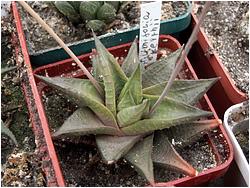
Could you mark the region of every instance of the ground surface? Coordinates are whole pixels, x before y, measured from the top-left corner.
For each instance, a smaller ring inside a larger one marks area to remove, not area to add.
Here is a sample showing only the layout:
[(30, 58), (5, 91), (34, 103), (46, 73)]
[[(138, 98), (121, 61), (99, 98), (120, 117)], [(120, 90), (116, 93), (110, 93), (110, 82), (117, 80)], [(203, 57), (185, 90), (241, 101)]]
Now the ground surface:
[[(249, 1), (218, 1), (213, 3), (208, 12), (203, 25), (205, 32), (212, 43), (213, 46), (229, 73), (238, 88), (245, 93), (248, 93), (249, 87), (249, 37), (249, 33), (248, 29), (249, 25)], [(195, 4), (195, 12), (199, 14), (204, 2), (200, 2)]]
[(41, 160), (37, 156), (35, 142), (28, 113), (24, 96), (22, 92), (21, 82), (22, 78), (22, 72), (19, 65), (18, 67), (16, 64), (14, 53), (14, 48), (11, 42), (11, 35), (16, 29), (12, 26), (13, 22), (11, 17), (1, 20), (1, 48), (2, 52), (1, 57), (1, 69), (8, 67), (16, 66), (16, 68), (13, 70), (1, 75), (1, 118), (5, 124), (15, 136), (19, 146), (17, 148), (6, 135), (2, 135), (1, 140), (1, 186), (45, 186), (44, 176), (41, 167)]
[[(34, 138), (32, 135), (30, 124), (25, 101), (22, 93), (19, 74), (18, 69), (2, 77), (2, 102), (1, 106), (2, 112), (2, 118), (16, 136), (20, 147), (13, 150), (13, 144), (9, 143), (8, 138), (2, 137), (1, 147), (2, 153), (1, 159), (2, 165), (2, 177), (1, 182), (3, 186), (44, 186), (45, 182), (41, 168), (40, 159), (36, 157)], [(237, 85), (242, 91), (247, 92), (249, 86), (248, 77), (249, 77), (248, 70), (248, 47), (246, 44), (246, 40), (244, 28), (244, 24), (242, 21), (248, 7), (248, 2), (215, 2), (212, 7), (205, 22), (205, 30), (224, 63), (227, 67), (232, 77), (235, 81)], [(13, 30), (7, 25), (14, 22), (11, 20), (6, 21), (8, 22), (3, 23), (1, 28), (2, 38), (2, 44), (1, 42), (2, 52), (1, 67), (8, 65), (15, 65), (15, 61), (13, 59), (13, 50), (10, 44), (10, 34)], [(211, 185), (221, 186), (223, 182), (221, 179)], [(124, 179), (124, 185), (131, 186), (131, 180), (125, 181)], [(199, 168), (200, 163), (195, 164)], [(70, 160), (68, 157), (64, 160)], [(2, 154), (7, 151), (6, 155)], [(188, 158), (188, 154), (186, 154), (186, 158)], [(8, 149), (9, 145), (11, 150)], [(242, 31), (238, 30), (242, 28)]]

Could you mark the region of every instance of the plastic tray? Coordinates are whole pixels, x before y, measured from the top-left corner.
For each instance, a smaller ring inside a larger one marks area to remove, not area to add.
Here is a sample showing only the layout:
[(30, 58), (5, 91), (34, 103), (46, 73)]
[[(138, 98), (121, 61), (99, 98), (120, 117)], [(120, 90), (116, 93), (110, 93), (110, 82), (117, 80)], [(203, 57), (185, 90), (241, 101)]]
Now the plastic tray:
[[(32, 54), (30, 54), (30, 58), (32, 66), (36, 66), (36, 67), (48, 64), (65, 59), (69, 58), (68, 54), (60, 47), (55, 47), (57, 48), (45, 49)], [(190, 2), (186, 2), (188, 7), (186, 13), (178, 17), (163, 21), (161, 21), (160, 34), (173, 34), (178, 33), (188, 27), (191, 21), (191, 15), (192, 5)], [(100, 36), (102, 43), (107, 47), (115, 46), (126, 43), (131, 42), (135, 39), (136, 36), (139, 36), (139, 28), (138, 26), (131, 29), (120, 31), (116, 33), (110, 33)], [(88, 39), (79, 41), (69, 44), (70, 49), (77, 55), (88, 53), (94, 48), (94, 44), (93, 38)], [(23, 22), (20, 18), (15, 18), (15, 22)], [(18, 8), (14, 5), (13, 10), (18, 12)]]

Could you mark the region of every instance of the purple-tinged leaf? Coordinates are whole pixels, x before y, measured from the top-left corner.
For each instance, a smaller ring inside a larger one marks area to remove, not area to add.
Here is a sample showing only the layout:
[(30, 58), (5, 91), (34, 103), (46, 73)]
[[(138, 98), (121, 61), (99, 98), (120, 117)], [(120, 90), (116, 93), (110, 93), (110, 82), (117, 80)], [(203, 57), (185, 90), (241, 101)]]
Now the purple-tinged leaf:
[(138, 171), (138, 173), (142, 175), (149, 181), (152, 186), (154, 186), (154, 178), (153, 165), (152, 158), (153, 142), (154, 134), (150, 134), (152, 135), (148, 136), (141, 141), (135, 144), (134, 147), (123, 157), (127, 160), (133, 165), (134, 165), (136, 171)]
[(163, 57), (161, 58), (157, 61), (147, 67), (144, 71), (142, 75), (142, 84), (143, 88), (149, 87), (153, 85), (168, 81), (169, 78), (175, 67), (175, 65), (182, 50), (182, 48), (179, 48), (179, 49), (172, 53), (166, 57)]
[[(209, 89), (218, 79), (219, 78), (213, 78), (209, 79), (191, 80), (175, 80), (168, 94), (168, 97), (178, 101), (193, 105), (199, 101), (200, 99)], [(143, 89), (143, 94), (152, 95), (159, 97), (163, 91), (167, 83), (168, 82), (162, 82), (164, 83), (157, 84)]]
[(122, 65), (122, 68), (127, 77), (130, 77), (134, 71), (135, 71), (137, 67), (140, 62), (139, 61), (138, 54), (137, 39), (135, 39), (130, 48), (128, 54), (125, 59)]
[(36, 74), (36, 78), (37, 77), (46, 83), (50, 86), (56, 89), (57, 89), (68, 96), (76, 102), (79, 106), (80, 107), (89, 107), (99, 118), (105, 125), (110, 126), (117, 127), (116, 119), (115, 118), (111, 112), (103, 103), (104, 103), (102, 98), (98, 92), (89, 80), (85, 79), (70, 78), (56, 77), (51, 78), (49, 77), (37, 76)]
[(99, 150), (103, 159), (107, 164), (111, 164), (118, 160), (126, 154), (134, 145), (137, 142), (143, 137), (143, 135), (133, 136), (117, 136), (101, 135), (97, 135), (96, 138), (96, 142)]
[(52, 136), (57, 137), (63, 135), (68, 135), (79, 136), (92, 134), (96, 135), (101, 134), (115, 135), (119, 134), (118, 130), (114, 128), (109, 126), (105, 126), (91, 110), (87, 108), (78, 108), (63, 124)]
[(211, 119), (213, 120), (203, 120), (186, 123), (172, 127), (166, 130), (164, 130), (164, 134), (171, 140), (174, 140), (174, 142), (179, 143), (181, 143), (181, 146), (184, 146), (192, 141), (198, 140), (202, 135), (201, 133), (215, 128), (218, 127), (219, 124), (221, 124), (221, 121), (216, 119)]
[(183, 159), (177, 152), (170, 143), (167, 137), (163, 134), (159, 132), (155, 132), (154, 142), (152, 158), (153, 162), (160, 166), (170, 168), (184, 173), (187, 175), (192, 176), (196, 176), (197, 172), (194, 168)]
[(146, 98), (141, 104), (134, 106), (130, 106), (132, 107), (125, 108), (118, 112), (117, 117), (117, 119), (119, 127), (124, 127), (129, 125), (135, 122), (140, 120), (145, 113), (146, 112), (148, 112), (149, 108), (149, 102)]
[(114, 57), (105, 47), (101, 42), (96, 36), (97, 35), (93, 34), (95, 40), (95, 44), (97, 53), (100, 57), (100, 61), (104, 60), (104, 62), (108, 63), (108, 65), (113, 77), (113, 79), (115, 86), (116, 91), (115, 92), (117, 97), (127, 81), (128, 79), (117, 61)]
[[(199, 118), (208, 116), (212, 115), (212, 112), (207, 112), (180, 102), (167, 98), (165, 98), (150, 118), (151, 119), (145, 119), (135, 122), (135, 123), (121, 129), (124, 134), (129, 135), (136, 135), (151, 132), (156, 130), (160, 130), (181, 124), (191, 122), (199, 119)], [(154, 99), (153, 99), (149, 96), (144, 95), (144, 97), (150, 99), (151, 105), (154, 104)]]
[[(128, 81), (123, 88), (119, 96), (118, 101), (118, 111), (123, 110), (121, 109), (129, 107), (131, 106), (124, 105), (124, 103), (128, 104), (129, 103), (132, 101), (137, 105), (141, 103), (143, 98), (142, 95), (141, 77), (141, 69), (139, 64), (136, 69), (131, 76)], [(126, 100), (123, 99), (125, 98)], [(127, 101), (128, 100), (130, 101)], [(122, 107), (124, 108), (121, 108)]]

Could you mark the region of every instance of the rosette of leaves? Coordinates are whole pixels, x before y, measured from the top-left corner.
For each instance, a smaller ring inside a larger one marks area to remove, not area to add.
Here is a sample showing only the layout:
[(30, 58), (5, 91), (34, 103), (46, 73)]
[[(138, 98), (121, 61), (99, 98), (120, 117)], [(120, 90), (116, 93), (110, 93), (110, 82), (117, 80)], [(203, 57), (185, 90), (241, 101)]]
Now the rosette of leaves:
[(106, 25), (114, 20), (116, 16), (116, 14), (120, 6), (120, 2), (118, 1), (65, 1), (55, 1), (54, 5), (59, 11), (69, 19), (72, 23), (77, 24), (82, 22), (80, 21), (85, 21), (86, 23), (86, 27), (87, 29), (91, 29), (94, 31), (102, 31), (106, 26)]
[(88, 79), (36, 76), (50, 86), (57, 89), (76, 102), (79, 107), (63, 124), (52, 136), (58, 138), (68, 136), (95, 135), (96, 143), (103, 160), (106, 164), (111, 164), (123, 158), (131, 163), (139, 173), (145, 177), (152, 186), (154, 182), (153, 164), (157, 164), (167, 168), (171, 168), (190, 176), (195, 176), (198, 172), (180, 156), (171, 144), (170, 140), (182, 141), (183, 142), (188, 141), (192, 137), (197, 138), (200, 133), (215, 127), (220, 123), (216, 120), (199, 120), (202, 118), (212, 116), (211, 112), (205, 111), (193, 106), (217, 80), (217, 78), (197, 80), (175, 80), (169, 93), (160, 104), (153, 114), (148, 114), (149, 110), (156, 101), (162, 92), (174, 68), (179, 55), (182, 52), (180, 48), (168, 56), (150, 65), (146, 68), (139, 63), (137, 52), (137, 43), (134, 41), (121, 67), (114, 56), (108, 52), (98, 38), (94, 35), (96, 48), (96, 52), (92, 57), (94, 77), (98, 80), (104, 91), (104, 96), (99, 93)]

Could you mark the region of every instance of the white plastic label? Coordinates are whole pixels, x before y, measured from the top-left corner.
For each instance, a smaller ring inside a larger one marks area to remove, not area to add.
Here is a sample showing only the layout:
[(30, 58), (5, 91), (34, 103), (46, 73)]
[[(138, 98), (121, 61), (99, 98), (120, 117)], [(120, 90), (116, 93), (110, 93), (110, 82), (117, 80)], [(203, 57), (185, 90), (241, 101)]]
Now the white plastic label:
[(161, 8), (162, 2), (160, 1), (155, 1), (157, 2), (153, 2), (141, 4), (141, 8), (140, 29), (139, 50), (139, 58), (141, 63), (146, 64), (152, 63), (152, 62), (156, 61), (157, 55), (158, 46), (159, 34), (160, 26), (161, 12)]

